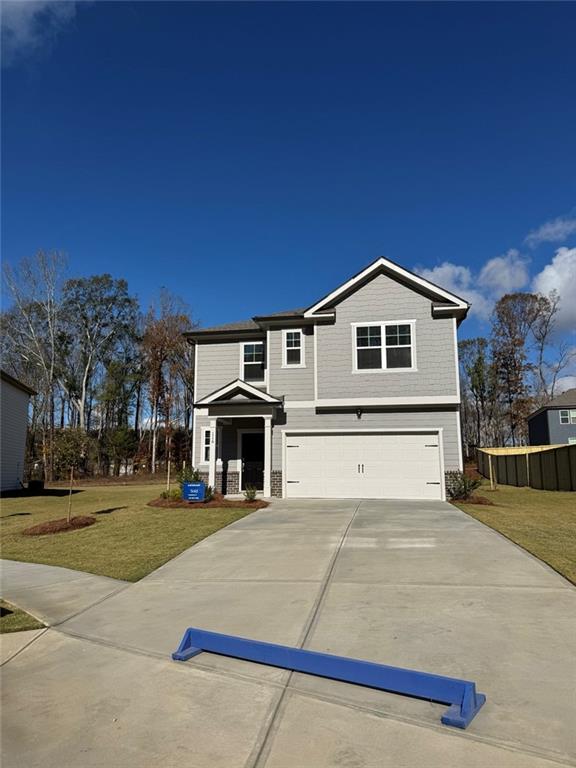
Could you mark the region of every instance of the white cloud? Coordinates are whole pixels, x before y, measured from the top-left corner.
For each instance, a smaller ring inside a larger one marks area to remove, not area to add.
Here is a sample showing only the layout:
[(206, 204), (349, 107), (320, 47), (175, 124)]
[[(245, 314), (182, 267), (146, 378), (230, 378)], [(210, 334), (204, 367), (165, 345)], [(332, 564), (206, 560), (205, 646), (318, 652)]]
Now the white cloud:
[(534, 248), (542, 243), (547, 242), (559, 243), (564, 241), (571, 235), (576, 233), (576, 214), (570, 214), (565, 216), (560, 216), (545, 223), (535, 230), (531, 231), (525, 239), (525, 241), (530, 247)]
[(506, 254), (492, 258), (485, 264), (480, 273), (478, 283), (496, 298), (508, 293), (514, 292), (523, 289), (529, 282), (528, 260), (515, 249), (511, 249)]
[(431, 269), (415, 269), (416, 272), (426, 279), (452, 292), (471, 303), (470, 313), (484, 320), (489, 319), (495, 302), (506, 293), (517, 291), (525, 287), (529, 281), (528, 260), (515, 249), (512, 249), (505, 254), (489, 259), (477, 275), (468, 267), (447, 262)]
[(532, 285), (533, 291), (547, 295), (553, 290), (557, 291), (560, 297), (559, 309), (557, 317), (557, 329), (561, 331), (576, 332), (576, 248), (560, 247), (556, 252), (550, 264), (546, 265), (542, 271), (533, 278)]
[(572, 376), (565, 376), (558, 379), (556, 383), (555, 391), (555, 395), (558, 395), (568, 390), (576, 387), (576, 375)]
[(28, 55), (35, 53), (51, 44), (62, 27), (75, 16), (77, 3), (72, 1), (52, 0), (3, 0), (1, 4), (2, 22), (2, 64), (7, 66)]

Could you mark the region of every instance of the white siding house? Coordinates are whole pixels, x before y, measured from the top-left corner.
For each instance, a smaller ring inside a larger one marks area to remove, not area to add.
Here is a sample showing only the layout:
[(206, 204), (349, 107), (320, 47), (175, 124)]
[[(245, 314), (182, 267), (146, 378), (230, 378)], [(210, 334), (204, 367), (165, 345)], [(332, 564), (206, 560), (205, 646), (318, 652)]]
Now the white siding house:
[(0, 485), (2, 491), (16, 490), (22, 487), (24, 468), (28, 414), (29, 399), (30, 395), (36, 394), (33, 390), (1, 370), (0, 415), (1, 432), (0, 441), (1, 458), (0, 473)]

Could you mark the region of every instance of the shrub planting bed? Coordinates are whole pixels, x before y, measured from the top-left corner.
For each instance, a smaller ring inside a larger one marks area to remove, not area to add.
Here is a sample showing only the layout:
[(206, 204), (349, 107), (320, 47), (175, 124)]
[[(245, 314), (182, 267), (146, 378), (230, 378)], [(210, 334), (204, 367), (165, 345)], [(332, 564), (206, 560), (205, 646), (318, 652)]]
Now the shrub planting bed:
[(220, 494), (214, 494), (213, 498), (209, 501), (205, 502), (191, 502), (180, 499), (165, 499), (160, 497), (149, 502), (147, 506), (165, 508), (190, 509), (211, 509), (215, 508), (226, 509), (244, 509), (252, 511), (268, 507), (270, 502), (256, 499), (251, 501), (245, 500), (233, 500), (227, 499)]
[(48, 521), (27, 528), (22, 531), (22, 535), (33, 536), (37, 536), (51, 534), (76, 530), (90, 526), (97, 522), (95, 517), (87, 516), (72, 517), (70, 521), (66, 518)]

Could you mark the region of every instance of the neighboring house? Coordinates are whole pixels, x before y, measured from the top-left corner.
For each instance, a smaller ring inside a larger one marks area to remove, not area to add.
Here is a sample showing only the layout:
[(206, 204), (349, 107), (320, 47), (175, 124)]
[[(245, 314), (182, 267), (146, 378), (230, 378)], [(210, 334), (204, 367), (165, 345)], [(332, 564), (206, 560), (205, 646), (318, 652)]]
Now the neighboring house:
[(566, 391), (528, 416), (529, 445), (545, 445), (576, 444), (576, 387)]
[(310, 307), (190, 332), (187, 339), (195, 346), (195, 411), (192, 459), (210, 485), (232, 494), (253, 485), (270, 495), (292, 498), (392, 498), (445, 499), (445, 473), (462, 469), (459, 405), (460, 401), (457, 342), (457, 327), (469, 310), (468, 302), (382, 257)]
[(1, 425), (0, 448), (1, 452), (0, 481), (2, 491), (18, 489), (22, 487), (24, 472), (29, 399), (30, 395), (36, 394), (34, 390), (17, 380), (2, 370), (0, 372), (1, 378), (0, 407)]

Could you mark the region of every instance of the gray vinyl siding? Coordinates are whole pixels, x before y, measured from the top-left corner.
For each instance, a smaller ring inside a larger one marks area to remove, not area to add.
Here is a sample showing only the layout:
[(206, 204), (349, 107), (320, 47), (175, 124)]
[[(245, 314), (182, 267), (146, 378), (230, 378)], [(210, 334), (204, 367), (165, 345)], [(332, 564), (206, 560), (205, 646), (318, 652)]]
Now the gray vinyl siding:
[(303, 330), (303, 339), (306, 368), (292, 367), (283, 368), (283, 330), (272, 330), (268, 332), (269, 348), (269, 392), (278, 397), (284, 395), (286, 401), (295, 400), (314, 400), (314, 340), (313, 327), (304, 329), (290, 329), (294, 330)]
[[(452, 318), (432, 319), (431, 300), (385, 275), (380, 275), (337, 305), (335, 325), (317, 325), (318, 375), (318, 399), (372, 397), (384, 397), (457, 395), (457, 387), (454, 342), (454, 322)], [(415, 320), (416, 351), (417, 371), (382, 371), (353, 373), (353, 340), (351, 323), (396, 321), (394, 320)]]
[(19, 489), (24, 478), (24, 469), (29, 397), (27, 393), (2, 379), (1, 386), (0, 408), (1, 414), (1, 464), (0, 468), (1, 480), (1, 490), (14, 490)]
[[(443, 428), (444, 457), (445, 470), (454, 470), (459, 468), (459, 453), (457, 417), (456, 411), (436, 410), (365, 412), (359, 420), (354, 412), (316, 413), (314, 409), (289, 409), (273, 423), (272, 438), (272, 470), (282, 470), (282, 432), (287, 429), (309, 430), (326, 429), (381, 429)], [(225, 425), (222, 430), (222, 448), (221, 455), (223, 462), (237, 460), (237, 429), (264, 429), (263, 418), (244, 418), (235, 420), (229, 425)], [(204, 428), (209, 428), (209, 415), (200, 415), (196, 417), (195, 432), (195, 448), (196, 466), (207, 471), (208, 464), (202, 462), (202, 444)]]
[(203, 344), (197, 344), (196, 399), (197, 401), (240, 377), (240, 341)]
[(574, 405), (571, 409), (568, 405), (566, 408), (550, 409), (547, 411), (549, 438), (549, 444), (553, 445), (560, 444), (568, 444), (569, 438), (576, 438), (576, 424), (561, 424), (560, 419), (560, 410), (574, 410)]
[(312, 409), (296, 409), (285, 412), (286, 422), (280, 425), (274, 425), (272, 439), (272, 470), (282, 470), (282, 431), (293, 429), (369, 429), (380, 428), (384, 429), (429, 428), (443, 428), (444, 460), (446, 470), (457, 470), (459, 466), (459, 444), (457, 411), (437, 411), (429, 410), (409, 411), (365, 412), (359, 420), (355, 413), (347, 412), (317, 413)]

